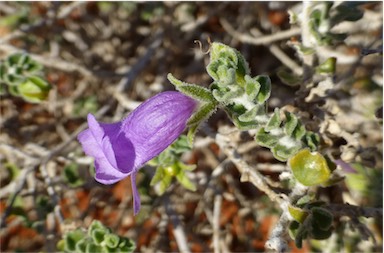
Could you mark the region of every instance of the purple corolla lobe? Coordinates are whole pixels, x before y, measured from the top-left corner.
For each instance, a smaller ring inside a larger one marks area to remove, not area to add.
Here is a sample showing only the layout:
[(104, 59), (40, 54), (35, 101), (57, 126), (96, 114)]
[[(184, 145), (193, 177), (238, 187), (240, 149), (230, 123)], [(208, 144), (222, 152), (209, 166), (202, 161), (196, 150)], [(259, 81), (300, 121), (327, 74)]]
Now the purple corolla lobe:
[(83, 131), (78, 135), (78, 139), (82, 146), (85, 153), (95, 159), (95, 168), (96, 172), (95, 179), (102, 184), (112, 184), (128, 176), (131, 176), (132, 191), (134, 196), (134, 213), (137, 214), (140, 208), (140, 200), (136, 185), (136, 175), (139, 169), (147, 162), (158, 155), (177, 139), (186, 128), (187, 122), (197, 107), (197, 102), (181, 93), (173, 91), (166, 91), (157, 95), (144, 102), (120, 122), (112, 123), (104, 123), (98, 122), (92, 114), (88, 114), (87, 120), (89, 128)]

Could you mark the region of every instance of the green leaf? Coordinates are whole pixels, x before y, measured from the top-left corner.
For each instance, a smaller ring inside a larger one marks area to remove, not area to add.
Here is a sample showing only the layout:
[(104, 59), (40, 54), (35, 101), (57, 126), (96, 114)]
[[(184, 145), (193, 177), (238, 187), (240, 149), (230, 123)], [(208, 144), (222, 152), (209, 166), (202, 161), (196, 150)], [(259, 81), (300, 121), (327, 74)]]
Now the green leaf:
[(4, 166), (5, 169), (7, 169), (10, 175), (10, 177), (11, 181), (15, 180), (18, 176), (20, 173), (20, 168), (15, 165), (16, 164), (10, 163), (6, 163)]
[(89, 240), (90, 239), (85, 237), (81, 239), (81, 240), (77, 242), (75, 247), (76, 249), (75, 251), (79, 253), (86, 252), (86, 248), (88, 243), (91, 243), (91, 241)]
[(199, 124), (195, 124), (190, 126), (189, 127), (187, 135), (188, 140), (190, 144), (193, 144), (195, 135), (196, 135)]
[(275, 108), (274, 112), (272, 116), (269, 120), (266, 126), (265, 125), (265, 130), (269, 132), (270, 131), (274, 129), (278, 129), (280, 126), (282, 121), (281, 120), (280, 116), (280, 112), (279, 108)]
[(176, 176), (177, 179), (180, 184), (187, 189), (192, 191), (196, 191), (196, 187), (193, 182), (190, 181), (186, 174), (182, 171), (180, 171)]
[(248, 63), (243, 56), (239, 51), (235, 50), (235, 51), (237, 55), (238, 61), (236, 74), (237, 76), (237, 81), (239, 84), (240, 85), (244, 86), (242, 83), (246, 84), (245, 83), (244, 77), (250, 74), (250, 71)]
[(168, 148), (158, 156), (159, 162), (158, 160), (158, 165), (162, 166), (163, 168), (165, 167), (173, 164), (177, 158), (176, 156), (172, 155), (171, 148)]
[(221, 59), (219, 60), (224, 59), (231, 62), (236, 66), (238, 63), (238, 58), (236, 52), (236, 50), (224, 44), (216, 42), (214, 42), (211, 44), (210, 53), (210, 60), (211, 62)]
[(313, 224), (311, 231), (311, 236), (313, 239), (320, 240), (324, 240), (329, 238), (332, 234), (332, 228), (330, 227), (329, 229), (325, 230), (321, 229), (317, 224)]
[(288, 70), (284, 68), (280, 68), (276, 73), (279, 78), (281, 81), (289, 86), (294, 87), (300, 85), (300, 84), (302, 81), (302, 77), (289, 72), (288, 71)]
[(17, 53), (10, 55), (7, 60), (9, 62), (10, 66), (15, 65), (22, 65), (29, 61), (30, 58), (29, 55), (28, 55), (24, 53)]
[(304, 143), (305, 143), (307, 147), (309, 147), (311, 151), (313, 151), (317, 150), (317, 146), (318, 146), (320, 142), (320, 136), (310, 131), (307, 131), (304, 137)]
[(16, 12), (12, 12), (12, 14), (3, 15), (0, 19), (0, 26), (3, 26), (9, 28), (20, 27), (20, 25), (24, 22), (28, 22), (29, 10), (28, 12), (27, 8), (19, 8), (22, 6), (19, 6), (17, 11)]
[(217, 73), (217, 70), (220, 64), (220, 62), (216, 60), (214, 61), (211, 60), (211, 61), (207, 66), (206, 68), (207, 72), (211, 78), (217, 82), (219, 79), (219, 77)]
[(6, 67), (4, 63), (4, 61), (0, 61), (0, 83), (5, 83), (4, 81), (6, 80), (4, 80), (6, 73)]
[(333, 215), (327, 210), (323, 208), (319, 207), (313, 207), (311, 209), (313, 220), (316, 224), (321, 230), (328, 230), (331, 228), (333, 220)]
[(219, 79), (217, 80), (220, 84), (222, 86), (236, 85), (236, 70), (233, 68), (228, 68), (228, 67), (224, 65), (220, 65), (218, 68), (217, 72)]
[(63, 172), (63, 176), (65, 180), (70, 186), (75, 187), (82, 185), (84, 182), (81, 178), (78, 171), (78, 165), (75, 163), (71, 163), (73, 164), (70, 164), (65, 167), (64, 168)]
[(240, 123), (241, 126), (243, 124), (248, 126), (251, 125), (255, 127), (253, 128), (256, 128), (267, 123), (268, 119), (268, 117), (265, 110), (265, 105), (261, 104), (255, 104), (253, 108), (250, 110), (245, 110), (245, 112), (241, 113), (236, 112), (232, 113), (232, 118), (236, 118), (236, 123)]
[(211, 44), (210, 53), (210, 62), (207, 67), (207, 71), (210, 76), (216, 81), (220, 82), (224, 85), (228, 85), (236, 83), (243, 87), (245, 84), (244, 76), (249, 74), (249, 68), (247, 63), (241, 53), (235, 49), (221, 43), (215, 42)]
[(316, 200), (315, 196), (313, 195), (311, 198), (312, 200), (304, 205), (306, 209), (310, 210), (315, 207), (320, 207), (325, 205), (325, 202), (320, 200)]
[(297, 207), (290, 205), (288, 206), (288, 210), (293, 219), (300, 223), (303, 223), (307, 216), (308, 216), (309, 212)]
[(58, 241), (56, 245), (56, 248), (61, 252), (63, 252), (65, 249), (66, 243), (64, 239), (62, 239)]
[(170, 174), (166, 173), (166, 168), (159, 166), (156, 170), (156, 172), (152, 179), (150, 183), (151, 186), (155, 186), (157, 185), (159, 186), (155, 188), (159, 191), (156, 192), (160, 195), (164, 194), (164, 193), (168, 188), (170, 185), (172, 181), (172, 177)]
[(26, 77), (19, 74), (15, 74), (8, 73), (4, 74), (4, 82), (10, 87), (8, 88), (14, 87), (12, 88), (17, 88), (17, 86), (21, 83), (26, 81)]
[(86, 251), (84, 252), (89, 253), (103, 252), (102, 247), (99, 246), (93, 243), (88, 243), (86, 247)]
[(18, 87), (16, 86), (9, 86), (8, 89), (9, 93), (14, 96), (20, 96), (20, 94), (18, 90)]
[(258, 93), (259, 93), (260, 89), (261, 86), (259, 82), (248, 75), (245, 75), (245, 80), (246, 84), (245, 89), (246, 94), (247, 94), (251, 101), (253, 101), (255, 100)]
[(184, 162), (178, 161), (177, 163), (180, 168), (181, 171), (194, 171), (192, 170), (196, 169), (197, 166), (193, 164), (194, 165), (189, 165), (182, 163)]
[(296, 205), (301, 207), (305, 206), (309, 203), (314, 200), (314, 196), (310, 194), (306, 195), (305, 195), (298, 199), (296, 203)]
[[(0, 63), (3, 67), (2, 71), (5, 79), (8, 74), (8, 80), (10, 85), (16, 85), (20, 83), (24, 79), (34, 75), (41, 75), (42, 65), (31, 59), (29, 55), (25, 53), (18, 53), (10, 55), (4, 62)], [(16, 80), (11, 76), (19, 76)]]
[(191, 117), (188, 121), (187, 124), (188, 126), (192, 125), (198, 125), (205, 120), (210, 116), (216, 111), (217, 105), (216, 103), (206, 103), (199, 107), (198, 109)]
[(50, 84), (44, 80), (37, 76), (31, 76), (24, 82), (19, 85), (18, 86), (18, 91), (23, 99), (29, 102), (36, 103), (38, 103), (47, 98), (49, 91), (51, 88)]
[(104, 240), (107, 247), (112, 248), (116, 248), (118, 245), (120, 240), (119, 236), (118, 236), (114, 234), (108, 234), (106, 235)]
[(159, 166), (156, 170), (155, 174), (154, 175), (151, 180), (150, 185), (151, 186), (153, 186), (160, 182), (164, 176), (164, 171), (163, 167)]
[(326, 160), (320, 153), (316, 152), (311, 153), (308, 149), (304, 149), (300, 151), (289, 160), (289, 165), (292, 171), (295, 178), (302, 184), (306, 186), (310, 186), (323, 184), (323, 183), (327, 182), (330, 177), (331, 173)]
[(298, 123), (298, 124), (294, 130), (292, 134), (292, 137), (297, 140), (301, 140), (305, 135), (306, 134), (306, 130), (304, 126), (299, 122)]
[(187, 136), (186, 135), (182, 135), (170, 146), (170, 150), (176, 154), (181, 154), (185, 152), (190, 151), (192, 147), (192, 145), (189, 141)]
[(244, 92), (239, 86), (231, 86), (233, 87), (222, 89), (214, 89), (212, 90), (212, 94), (216, 100), (220, 102), (225, 105), (231, 104), (235, 99), (243, 96)]
[(64, 236), (65, 246), (65, 250), (70, 252), (74, 252), (76, 250), (76, 246), (77, 242), (84, 238), (87, 235), (80, 229), (76, 229), (76, 230), (69, 232)]
[(260, 76), (256, 76), (255, 78), (260, 84), (261, 85), (260, 90), (256, 98), (257, 102), (261, 104), (265, 102), (270, 96), (271, 90), (271, 81), (269, 77), (270, 76), (262, 75), (258, 75)]
[(284, 138), (279, 139), (278, 144), (275, 145), (271, 150), (275, 158), (279, 160), (280, 161), (286, 161), (291, 157), (297, 153), (301, 148), (301, 144), (293, 139), (286, 136), (282, 137)]
[(257, 133), (255, 137), (256, 142), (260, 145), (268, 148), (272, 148), (273, 147), (277, 144), (280, 137), (281, 136), (276, 136), (272, 135), (265, 131), (265, 130), (262, 126)]
[(135, 251), (136, 245), (134, 241), (130, 239), (126, 238), (120, 238), (120, 240), (119, 249), (121, 253), (130, 253)]
[(258, 112), (260, 109), (260, 107), (256, 106), (254, 107), (250, 110), (247, 111), (239, 116), (238, 119), (243, 122), (247, 122), (254, 121)]
[(193, 84), (186, 83), (181, 81), (177, 79), (170, 73), (167, 76), (168, 80), (175, 86), (177, 90), (197, 100), (204, 102), (215, 102), (215, 99), (212, 94), (210, 90), (206, 88)]
[(334, 74), (336, 71), (336, 63), (337, 59), (334, 57), (330, 57), (316, 68), (316, 69), (318, 73), (327, 74)]
[(113, 234), (109, 228), (103, 225), (100, 221), (94, 220), (88, 228), (88, 232), (86, 233), (79, 229), (72, 231), (68, 232), (64, 235), (64, 239), (57, 244), (57, 248), (62, 251), (69, 252), (74, 252), (78, 253), (87, 252), (91, 253), (100, 252), (133, 252), (136, 247), (135, 243), (130, 239)]
[(91, 224), (88, 229), (88, 235), (91, 236), (92, 236), (92, 232), (95, 230), (103, 230), (105, 234), (106, 233), (108, 233), (111, 231), (106, 227), (101, 223), (101, 222), (97, 220), (93, 220)]
[(288, 231), (291, 238), (291, 239), (295, 239), (296, 236), (299, 229), (301, 225), (300, 223), (294, 220), (295, 221), (291, 221), (289, 225)]
[(161, 181), (160, 180), (159, 189), (159, 193), (160, 195), (164, 194), (164, 193), (169, 187), (172, 182), (172, 176), (168, 174), (164, 173), (164, 174)]
[(91, 234), (91, 236), (96, 245), (101, 245), (101, 244), (104, 240), (104, 238), (108, 232), (103, 229), (94, 229)]
[(336, 7), (336, 15), (332, 16), (331, 20), (332, 24), (336, 24), (341, 22), (344, 21), (356, 21), (362, 18), (364, 14), (364, 12), (355, 5), (355, 3), (343, 2)]
[(284, 127), (284, 132), (285, 130), (286, 135), (291, 136), (292, 136), (293, 133), (298, 124), (299, 121), (298, 121), (297, 117), (293, 114), (289, 112), (285, 112), (286, 120)]
[(302, 241), (308, 237), (308, 232), (305, 226), (304, 225), (300, 225), (298, 229), (297, 230), (295, 238), (295, 244), (297, 248), (302, 248)]
[(240, 121), (237, 117), (233, 116), (233, 113), (229, 112), (232, 118), (233, 122), (237, 128), (238, 127), (241, 130), (257, 129), (258, 128), (261, 126), (260, 122), (255, 120), (249, 121), (248, 122)]

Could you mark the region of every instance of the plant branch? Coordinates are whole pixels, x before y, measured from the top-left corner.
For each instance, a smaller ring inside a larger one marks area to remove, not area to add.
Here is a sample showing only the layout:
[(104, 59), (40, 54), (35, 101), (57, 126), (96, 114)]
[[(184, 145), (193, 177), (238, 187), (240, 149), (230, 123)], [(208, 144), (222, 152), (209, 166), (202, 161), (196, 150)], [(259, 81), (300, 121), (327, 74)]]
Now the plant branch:
[(222, 18), (221, 17), (220, 22), (225, 30), (235, 38), (245, 43), (248, 43), (254, 45), (266, 45), (266, 46), (274, 42), (286, 39), (289, 39), (290, 37), (300, 35), (301, 30), (300, 27), (291, 28), (291, 29), (283, 31), (280, 31), (273, 34), (268, 35), (260, 34), (260, 37), (256, 38), (255, 37), (240, 33), (236, 31), (226, 19)]
[(247, 43), (254, 45), (263, 45), (269, 48), (270, 52), (279, 60), (286, 66), (292, 70), (296, 75), (302, 75), (302, 68), (279, 48), (277, 45), (273, 44), (273, 42), (280, 40), (286, 39), (292, 36), (300, 34), (300, 28), (292, 28), (291, 30), (283, 31), (276, 33), (272, 35), (265, 35), (261, 33), (261, 31), (255, 28), (254, 31), (259, 36), (261, 37), (257, 38), (237, 32), (229, 23), (228, 21), (221, 17), (220, 21), (224, 29), (231, 35), (236, 39), (242, 42)]
[(173, 227), (173, 233), (175, 237), (179, 250), (179, 252), (184, 253), (189, 253), (191, 252), (188, 246), (188, 245), (185, 233), (181, 225), (181, 222), (179, 218), (178, 219), (178, 214), (175, 212), (171, 206), (170, 200), (168, 196), (164, 196), (164, 201), (166, 212), (172, 223)]
[(277, 193), (270, 188), (268, 183), (264, 176), (254, 168), (247, 163), (241, 156), (233, 145), (231, 140), (226, 136), (219, 133), (215, 133), (207, 127), (204, 127), (202, 130), (212, 138), (214, 138), (216, 143), (232, 163), (236, 166), (240, 173), (242, 182), (250, 182), (256, 187), (263, 192), (268, 195), (269, 199), (281, 205), (284, 201), (284, 195)]
[(220, 220), (222, 201), (222, 194), (218, 192), (215, 196), (214, 199), (213, 218), (212, 217), (213, 229), (213, 243), (214, 253), (219, 253), (220, 251)]

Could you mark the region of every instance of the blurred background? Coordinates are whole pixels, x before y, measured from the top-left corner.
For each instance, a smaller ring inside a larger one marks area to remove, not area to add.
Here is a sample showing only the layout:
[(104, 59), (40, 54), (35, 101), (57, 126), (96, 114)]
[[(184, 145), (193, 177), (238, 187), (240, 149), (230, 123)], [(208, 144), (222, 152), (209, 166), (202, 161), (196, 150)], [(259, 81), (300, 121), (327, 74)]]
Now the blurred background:
[[(348, 38), (331, 46), (329, 56), (337, 56), (338, 62), (331, 93), (298, 94), (299, 86), (284, 82), (278, 73), (284, 69), (300, 75), (304, 64), (292, 44), (300, 40), (300, 26), (291, 26), (288, 11), (300, 9), (302, 2), (0, 2), (0, 57), (3, 62), (1, 70), (0, 168), (1, 252), (57, 252), (57, 243), (68, 230), (81, 227), (87, 228), (94, 219), (99, 220), (117, 234), (133, 239), (139, 252), (179, 252), (175, 237), (176, 224), (181, 224), (191, 252), (213, 252), (213, 229), (212, 213), (216, 195), (222, 196), (219, 222), (220, 246), (221, 252), (264, 252), (269, 233), (279, 218), (280, 208), (250, 183), (240, 183), (240, 174), (213, 141), (207, 141), (203, 132), (199, 132), (192, 150), (183, 155), (182, 160), (188, 164), (197, 164), (197, 168), (188, 175), (197, 187), (196, 191), (189, 191), (175, 181), (161, 197), (149, 184), (154, 172), (152, 166), (146, 165), (139, 174), (138, 184), (142, 199), (142, 210), (138, 216), (133, 216), (131, 190), (129, 177), (112, 186), (99, 185), (93, 178), (93, 161), (85, 156), (76, 138), (78, 132), (86, 127), (86, 114), (95, 113), (102, 122), (115, 122), (124, 117), (141, 102), (162, 91), (175, 89), (166, 78), (168, 72), (183, 81), (208, 87), (212, 80), (205, 71), (209, 58), (209, 42), (222, 42), (240, 51), (248, 62), (253, 75), (266, 74), (272, 79), (272, 93), (269, 106), (270, 112), (276, 107), (290, 106), (311, 124), (317, 124), (320, 115), (331, 115), (327, 130), (318, 129), (325, 141), (329, 152), (348, 161), (357, 172), (341, 185), (324, 189), (320, 193), (332, 202), (343, 201), (359, 206), (382, 207), (382, 2), (368, 3), (358, 7), (365, 13), (360, 20), (340, 28), (348, 32)], [(337, 249), (347, 252), (380, 251), (382, 240), (382, 218), (378, 219), (369, 218), (361, 221), (369, 232), (350, 227), (346, 221), (340, 219), (338, 233), (327, 242), (320, 241), (304, 244), (302, 249), (297, 249), (291, 241), (292, 252), (320, 252)], [(276, 183), (285, 165), (274, 159), (269, 150), (252, 144), (252, 137), (244, 133), (235, 141), (243, 148), (238, 150), (250, 164), (260, 164), (259, 171)], [(3, 81), (15, 82), (9, 70), (14, 62), (21, 63), (23, 71), (38, 72), (39, 80), (32, 80), (17, 89)], [(213, 128), (232, 124), (220, 109), (206, 123)], [(38, 86), (38, 95), (32, 97), (28, 91)], [(212, 174), (219, 166), (223, 172)], [(22, 53), (28, 53), (28, 57), (20, 59)], [(339, 127), (335, 130), (333, 121)]]

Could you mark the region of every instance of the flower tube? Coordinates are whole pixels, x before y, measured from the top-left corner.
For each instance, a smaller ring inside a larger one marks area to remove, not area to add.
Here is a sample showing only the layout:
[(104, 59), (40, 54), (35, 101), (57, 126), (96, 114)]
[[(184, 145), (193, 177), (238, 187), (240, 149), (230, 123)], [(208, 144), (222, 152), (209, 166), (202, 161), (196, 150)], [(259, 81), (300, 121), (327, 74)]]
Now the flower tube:
[(147, 162), (158, 155), (177, 139), (185, 129), (188, 120), (195, 110), (197, 106), (197, 102), (181, 93), (173, 91), (167, 91), (159, 94), (144, 102), (124, 119), (122, 121), (114, 123), (104, 123), (98, 122), (92, 114), (88, 114), (87, 120), (89, 128), (83, 131), (78, 135), (78, 139), (82, 146), (85, 153), (95, 159), (95, 168), (96, 172), (95, 179), (102, 184), (112, 184), (130, 175), (134, 202), (134, 214), (138, 214), (140, 207), (140, 198), (136, 186), (136, 175), (139, 169)]

